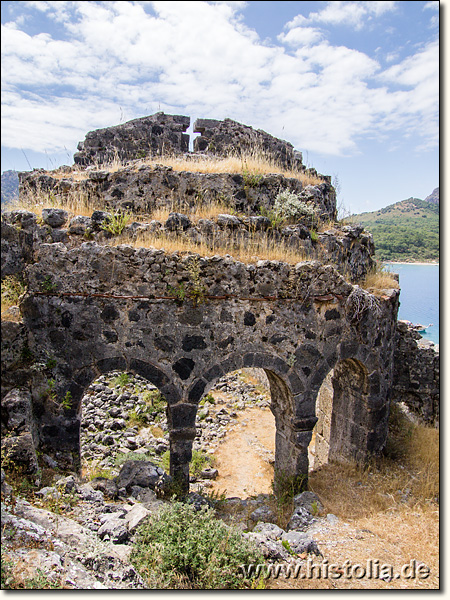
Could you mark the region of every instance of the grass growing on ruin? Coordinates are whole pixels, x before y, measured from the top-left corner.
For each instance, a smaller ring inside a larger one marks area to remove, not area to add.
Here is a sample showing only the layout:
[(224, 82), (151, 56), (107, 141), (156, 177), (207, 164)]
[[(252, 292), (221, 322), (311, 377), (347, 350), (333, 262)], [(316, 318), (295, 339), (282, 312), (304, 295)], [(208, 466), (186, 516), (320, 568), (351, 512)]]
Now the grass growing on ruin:
[(348, 519), (360, 518), (406, 505), (410, 508), (420, 506), (425, 507), (435, 503), (439, 495), (439, 430), (424, 425), (413, 423), (401, 410), (397, 405), (392, 404), (388, 440), (384, 454), (365, 467), (358, 466), (352, 463), (327, 465), (312, 473), (310, 479), (310, 486), (320, 497), (329, 511)]
[(376, 295), (380, 293), (384, 290), (393, 289), (399, 289), (399, 284), (397, 280), (393, 277), (391, 273), (383, 271), (377, 271), (367, 275), (362, 285), (364, 289)]
[(41, 218), (43, 208), (57, 208), (66, 210), (71, 215), (88, 216), (90, 217), (95, 210), (103, 210), (104, 207), (98, 202), (89, 197), (87, 193), (79, 189), (71, 189), (65, 194), (63, 198), (50, 191), (39, 188), (36, 190), (25, 186), (21, 190), (20, 197), (16, 199), (8, 204), (8, 211), (25, 210), (32, 212), (38, 217), (38, 223)]
[[(395, 556), (390, 557), (389, 563), (407, 564), (411, 559), (423, 560), (431, 569), (432, 575), (426, 586), (438, 585), (439, 563), (439, 429), (412, 422), (396, 403), (391, 408), (388, 442), (383, 456), (374, 460), (364, 467), (353, 463), (331, 463), (310, 474), (309, 488), (318, 494), (327, 511), (335, 514), (371, 537), (370, 550), (372, 558), (385, 556), (386, 548), (395, 548)], [(366, 560), (369, 556), (362, 557), (363, 549), (354, 549), (350, 546), (345, 557), (356, 562)], [(374, 587), (383, 587), (383, 582), (373, 582)], [(359, 552), (359, 556), (349, 554)]]
[(146, 233), (137, 237), (137, 239), (123, 240), (122, 243), (129, 244), (136, 248), (142, 247), (147, 248), (163, 249), (166, 253), (196, 253), (202, 256), (230, 256), (239, 261), (246, 263), (252, 263), (261, 260), (274, 260), (286, 262), (293, 265), (308, 259), (307, 253), (286, 244), (282, 241), (277, 242), (266, 238), (261, 239), (251, 234), (246, 238), (235, 241), (231, 239), (226, 242), (215, 243), (213, 239), (209, 245), (204, 242), (197, 243), (191, 239), (168, 235), (157, 235)]
[(221, 173), (242, 174), (244, 178), (244, 183), (251, 187), (257, 187), (260, 177), (270, 174), (280, 174), (285, 177), (298, 179), (305, 185), (318, 185), (324, 183), (322, 179), (308, 173), (283, 168), (268, 155), (261, 150), (256, 149), (240, 156), (232, 155), (225, 158), (204, 156), (162, 157), (148, 159), (142, 163), (154, 166), (158, 164), (171, 167), (176, 171), (182, 172)]
[(439, 431), (435, 428), (415, 423), (402, 410), (398, 405), (392, 405), (388, 441), (384, 455), (363, 466), (352, 463), (330, 463), (311, 473), (309, 477), (309, 489), (318, 494), (327, 513), (335, 514), (340, 520), (332, 528), (314, 536), (329, 563), (343, 564), (346, 559), (353, 564), (365, 565), (369, 558), (395, 566), (396, 571), (412, 560), (425, 563), (431, 570), (430, 577), (425, 580), (354, 580), (307, 579), (270, 581), (267, 586), (273, 589), (437, 589), (439, 585)]

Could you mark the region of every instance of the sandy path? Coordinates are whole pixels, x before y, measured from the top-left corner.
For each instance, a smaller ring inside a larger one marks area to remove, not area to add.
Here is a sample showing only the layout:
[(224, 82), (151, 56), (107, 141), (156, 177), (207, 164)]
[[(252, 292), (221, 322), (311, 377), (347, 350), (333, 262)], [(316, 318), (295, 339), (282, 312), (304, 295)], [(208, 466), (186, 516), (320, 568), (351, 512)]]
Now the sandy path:
[(233, 430), (228, 432), (223, 442), (217, 449), (214, 454), (216, 460), (215, 465), (219, 472), (219, 476), (214, 482), (212, 490), (219, 493), (226, 492), (227, 497), (237, 496), (243, 498), (261, 493), (272, 493), (271, 484), (273, 480), (273, 465), (275, 446), (275, 421), (270, 409), (250, 408), (241, 413)]

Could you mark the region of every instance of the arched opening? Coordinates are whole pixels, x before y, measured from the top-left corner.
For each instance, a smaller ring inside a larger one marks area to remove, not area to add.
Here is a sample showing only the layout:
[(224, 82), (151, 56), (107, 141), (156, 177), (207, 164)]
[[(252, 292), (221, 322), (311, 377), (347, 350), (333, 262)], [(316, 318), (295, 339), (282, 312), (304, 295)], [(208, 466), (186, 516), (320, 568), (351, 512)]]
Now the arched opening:
[(271, 493), (275, 458), (275, 419), (271, 409), (271, 397), (269, 381), (263, 369), (257, 368), (245, 368), (231, 371), (217, 380), (208, 392), (204, 394), (199, 404), (196, 421), (197, 434), (193, 444), (193, 457), (190, 470), (191, 490), (200, 491), (205, 488), (218, 495), (224, 494), (228, 497), (244, 497)]
[(111, 371), (101, 375), (89, 386), (83, 395), (78, 413), (80, 421), (80, 456), (81, 474), (88, 479), (100, 476), (112, 477), (118, 474), (122, 465), (129, 460), (148, 460), (168, 472), (169, 468), (169, 439), (167, 419), (167, 403), (165, 398), (156, 386), (140, 375), (124, 371)]
[(317, 423), (314, 428), (311, 442), (308, 448), (310, 470), (315, 470), (331, 461), (342, 461), (358, 459), (365, 446), (363, 442), (367, 436), (369, 419), (368, 400), (368, 375), (366, 367), (356, 359), (346, 359), (339, 362), (326, 376), (317, 395), (316, 408)]

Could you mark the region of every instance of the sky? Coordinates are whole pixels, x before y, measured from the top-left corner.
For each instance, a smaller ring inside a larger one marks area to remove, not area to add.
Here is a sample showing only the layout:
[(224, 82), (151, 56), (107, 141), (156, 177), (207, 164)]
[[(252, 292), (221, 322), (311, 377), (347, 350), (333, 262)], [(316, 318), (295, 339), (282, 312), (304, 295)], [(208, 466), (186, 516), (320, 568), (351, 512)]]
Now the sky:
[(117, 1), (100, 2), (84, 1), (1, 1), (2, 38), (2, 170), (50, 169), (73, 162), (73, 152), (89, 130), (111, 126), (161, 111), (198, 118), (230, 118), (289, 141), (303, 153), (303, 163), (331, 177), (337, 188), (340, 214), (372, 211), (413, 196), (424, 199), (439, 183), (439, 5), (438, 1), (237, 1), (221, 2), (187, 1)]

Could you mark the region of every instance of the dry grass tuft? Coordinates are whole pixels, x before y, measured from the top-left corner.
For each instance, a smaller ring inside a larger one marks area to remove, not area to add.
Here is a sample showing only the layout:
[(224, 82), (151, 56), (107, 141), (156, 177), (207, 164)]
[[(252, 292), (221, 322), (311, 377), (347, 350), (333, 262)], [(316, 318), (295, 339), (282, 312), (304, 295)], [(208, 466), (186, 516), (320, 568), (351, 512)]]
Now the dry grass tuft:
[(389, 436), (385, 455), (365, 467), (350, 463), (331, 463), (310, 474), (309, 488), (318, 494), (327, 512), (339, 517), (339, 523), (314, 536), (329, 563), (341, 565), (348, 559), (352, 565), (365, 565), (369, 559), (392, 565), (396, 573), (411, 561), (422, 562), (430, 568), (430, 576), (425, 579), (393, 579), (387, 582), (380, 579), (323, 579), (271, 580), (268, 587), (278, 589), (439, 589), (439, 431), (431, 427), (413, 423), (397, 405), (392, 405)]
[(369, 274), (363, 282), (362, 287), (366, 290), (376, 295), (381, 294), (384, 290), (393, 289), (399, 289), (399, 283), (390, 273), (381, 271)]
[(128, 244), (136, 248), (149, 248), (162, 249), (168, 253), (196, 253), (202, 256), (230, 256), (239, 261), (246, 263), (253, 263), (259, 260), (275, 260), (295, 264), (307, 260), (306, 253), (280, 242), (264, 238), (256, 238), (250, 233), (248, 237), (238, 240), (231, 239), (226, 242), (217, 242), (213, 241), (208, 244), (204, 242), (196, 242), (187, 238), (168, 234), (158, 235), (146, 233), (140, 235), (135, 239), (111, 239), (111, 244)]
[(58, 196), (51, 192), (48, 192), (41, 189), (35, 190), (31, 190), (25, 187), (21, 192), (20, 197), (12, 202), (8, 206), (8, 211), (21, 210), (25, 210), (35, 213), (40, 219), (43, 208), (60, 208), (66, 210), (70, 215), (91, 216), (93, 211), (104, 209), (99, 204), (89, 199), (88, 195), (80, 190), (71, 190), (63, 197)]
[(245, 182), (246, 177), (264, 176), (270, 174), (280, 174), (288, 178), (292, 178), (297, 179), (305, 185), (318, 185), (324, 182), (322, 179), (308, 173), (283, 168), (269, 156), (261, 151), (255, 150), (240, 156), (235, 156), (231, 155), (225, 158), (202, 156), (195, 156), (191, 158), (181, 157), (160, 157), (148, 159), (142, 162), (151, 166), (160, 165), (171, 167), (176, 171), (183, 172), (218, 173), (230, 173), (235, 174), (239, 173), (243, 174)]
[[(246, 178), (256, 184), (258, 177), (270, 174), (280, 174), (288, 178), (299, 179), (305, 186), (323, 184), (323, 179), (306, 172), (283, 168), (272, 158), (261, 150), (255, 149), (240, 156), (232, 155), (223, 158), (205, 155), (161, 156), (132, 161), (133, 168), (137, 169), (141, 166), (145, 165), (153, 167), (160, 165), (170, 167), (177, 172), (220, 173), (242, 174), (245, 182)], [(130, 166), (125, 162), (121, 161), (116, 153), (115, 159), (109, 163), (96, 164), (95, 168), (111, 173), (118, 172)], [(69, 175), (65, 171), (52, 170), (52, 176), (58, 179), (69, 178), (79, 181), (87, 179), (89, 171), (82, 169), (72, 171)]]
[(425, 507), (436, 502), (439, 494), (439, 431), (433, 427), (412, 423), (396, 405), (391, 406), (390, 431), (384, 456), (374, 459), (370, 464), (363, 466), (351, 463), (331, 463), (312, 473), (310, 479), (311, 488), (319, 495), (329, 511), (346, 519), (357, 519), (406, 506), (410, 508), (420, 506)]
[(150, 218), (162, 222), (166, 221), (170, 213), (175, 212), (180, 212), (188, 216), (193, 223), (197, 222), (201, 219), (216, 219), (221, 214), (227, 214), (234, 213), (234, 209), (225, 201), (202, 200), (192, 205), (190, 205), (184, 202), (174, 200), (170, 206), (157, 208), (151, 212)]

